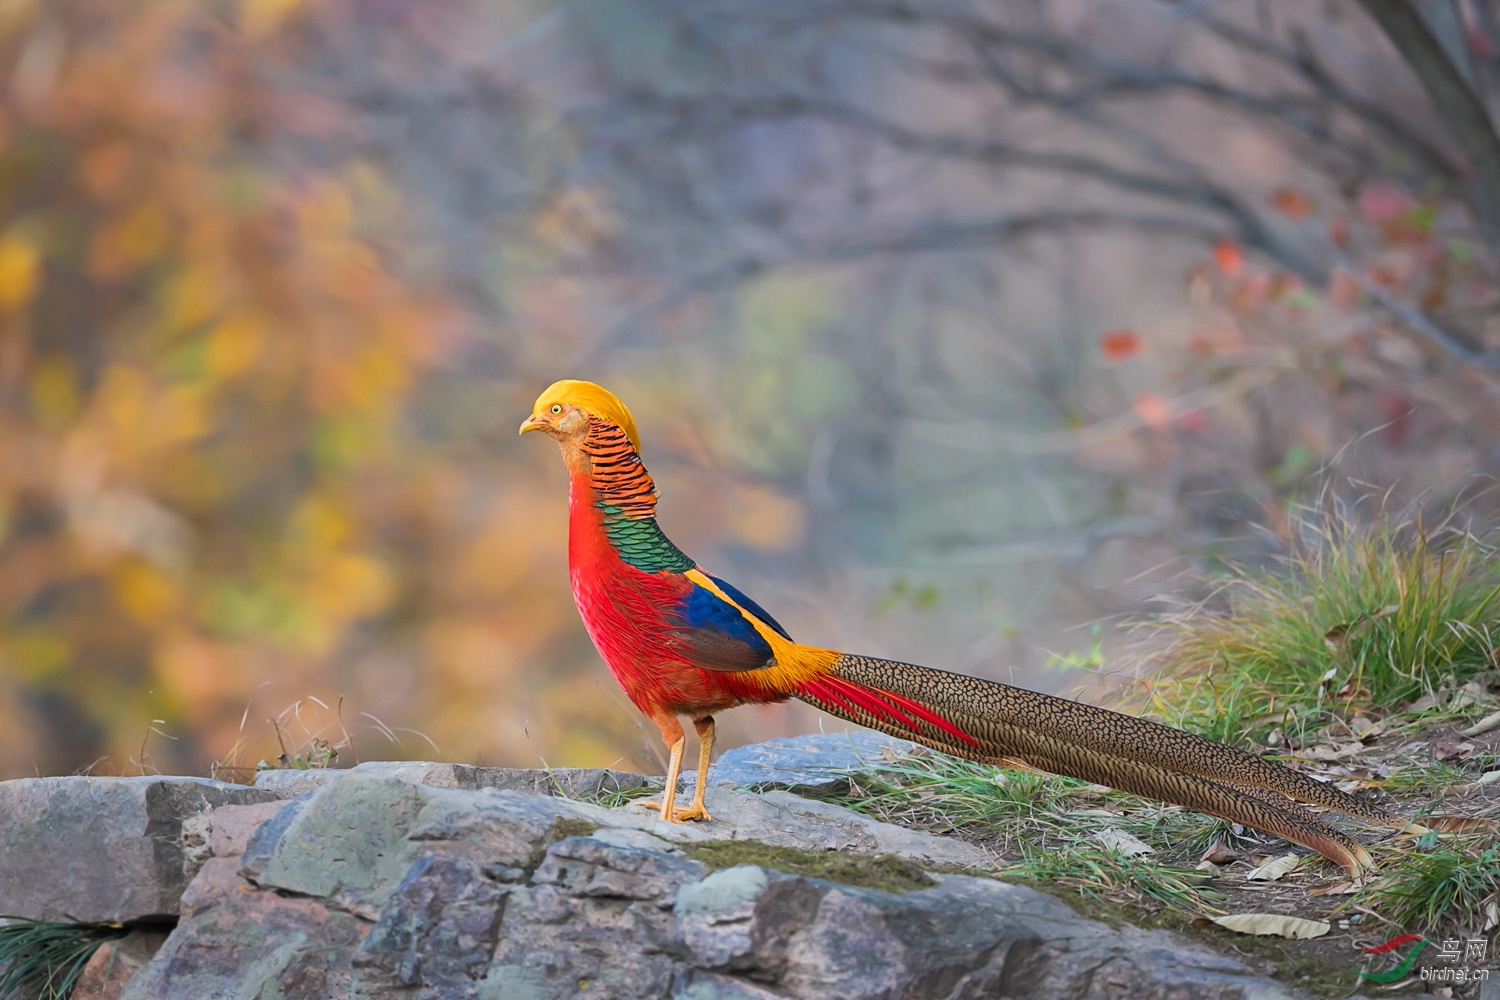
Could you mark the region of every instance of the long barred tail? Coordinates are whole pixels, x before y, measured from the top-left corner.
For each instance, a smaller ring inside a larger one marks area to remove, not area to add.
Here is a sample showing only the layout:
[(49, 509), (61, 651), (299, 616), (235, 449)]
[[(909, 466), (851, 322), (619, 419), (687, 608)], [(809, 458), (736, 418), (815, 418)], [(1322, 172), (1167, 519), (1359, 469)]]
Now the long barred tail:
[(972, 677), (910, 664), (846, 653), (839, 656), (829, 673), (801, 685), (795, 695), (832, 715), (961, 757), (990, 762), (1019, 759), (1036, 768), (1102, 784), (1182, 806), (1283, 837), (1311, 848), (1355, 875), (1372, 861), (1363, 847), (1297, 804), (1296, 799), (1399, 830), (1408, 822), (1332, 786), (1281, 765), (1177, 729), (1094, 706)]

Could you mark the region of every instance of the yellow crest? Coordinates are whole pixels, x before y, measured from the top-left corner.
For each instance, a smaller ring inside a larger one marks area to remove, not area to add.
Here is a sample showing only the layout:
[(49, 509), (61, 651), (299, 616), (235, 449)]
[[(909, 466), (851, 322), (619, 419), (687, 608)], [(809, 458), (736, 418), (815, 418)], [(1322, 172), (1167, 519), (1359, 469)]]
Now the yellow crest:
[(556, 382), (543, 391), (534, 404), (533, 414), (542, 414), (554, 403), (576, 406), (594, 416), (617, 425), (624, 431), (635, 449), (640, 452), (640, 441), (634, 420), (628, 408), (612, 393), (597, 384), (583, 380), (565, 379)]

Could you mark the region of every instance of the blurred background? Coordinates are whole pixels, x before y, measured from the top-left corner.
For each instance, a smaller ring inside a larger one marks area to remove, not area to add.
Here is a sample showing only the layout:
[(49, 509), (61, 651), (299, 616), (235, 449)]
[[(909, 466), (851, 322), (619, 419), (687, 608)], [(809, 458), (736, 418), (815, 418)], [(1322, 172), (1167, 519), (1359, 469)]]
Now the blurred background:
[[(1477, 525), (1492, 522), (1500, 390), (1500, 149), (1489, 114), (1500, 94), (1500, 26), (1491, 0), (575, 0), (0, 0), (0, 775), (167, 772), (234, 776), (323, 738), (353, 760), (408, 757), (510, 765), (608, 765), (660, 771), (660, 740), (613, 684), (575, 616), (565, 569), (566, 479), (553, 446), (515, 433), (538, 391), (561, 376), (604, 382), (635, 410), (673, 539), (767, 607), (798, 639), (1058, 690), (1106, 691), (1099, 674), (1131, 669), (1120, 623), (1149, 616), (1161, 594), (1191, 601), (1225, 560), (1272, 561), (1304, 504), (1344, 502), (1402, 516), (1460, 504)], [(743, 708), (720, 720), (724, 746), (833, 724), (808, 707)]]

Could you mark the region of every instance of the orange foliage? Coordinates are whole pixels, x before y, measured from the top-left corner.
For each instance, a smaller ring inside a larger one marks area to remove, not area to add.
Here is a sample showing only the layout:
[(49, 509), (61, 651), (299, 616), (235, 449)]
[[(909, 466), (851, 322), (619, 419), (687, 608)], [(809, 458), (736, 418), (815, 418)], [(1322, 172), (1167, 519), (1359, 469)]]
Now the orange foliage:
[(279, 169), (252, 138), (275, 133), (292, 107), (258, 79), (255, 68), (273, 65), (303, 5), (277, 0), (219, 4), (101, 0), (85, 5), (33, 4), (0, 27), (0, 72), (16, 83), (0, 113), (0, 530), (0, 776), (76, 766), (101, 753), (128, 770), (150, 719), (165, 718), (180, 742), (151, 748), (159, 766), (199, 772), (230, 747), (218, 742), (254, 701), (251, 723), (315, 689), (324, 696), (342, 663), (344, 689), (363, 690), (349, 651), (373, 630), (401, 649), (401, 620), (429, 614), (432, 569), (460, 549), (467, 526), (436, 514), (445, 470), (409, 432), (405, 411), (416, 385), (462, 332), (460, 311), (412, 289), (388, 267), (367, 232), (399, 233), (401, 214), (366, 197), (377, 168), (359, 160)]
[(1213, 247), (1214, 260), (1223, 274), (1230, 277), (1237, 277), (1243, 269), (1243, 252), (1236, 242), (1227, 239), (1218, 241)]
[(1311, 213), (1311, 205), (1306, 195), (1297, 188), (1289, 187), (1277, 188), (1270, 196), (1269, 203), (1274, 209), (1290, 218), (1299, 219), (1306, 217)]
[(1129, 329), (1107, 331), (1100, 339), (1100, 351), (1106, 360), (1112, 362), (1122, 361), (1138, 354), (1142, 348), (1142, 340), (1139, 334)]

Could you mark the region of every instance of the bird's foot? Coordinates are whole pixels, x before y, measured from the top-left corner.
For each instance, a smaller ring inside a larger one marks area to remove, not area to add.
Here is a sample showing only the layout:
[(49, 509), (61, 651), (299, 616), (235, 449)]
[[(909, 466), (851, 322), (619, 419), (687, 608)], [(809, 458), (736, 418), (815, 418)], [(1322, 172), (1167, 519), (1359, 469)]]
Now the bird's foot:
[[(665, 821), (680, 823), (686, 821), (708, 821), (712, 819), (702, 804), (695, 804), (687, 807), (673, 807), (670, 817), (666, 816), (660, 816)], [(660, 812), (661, 808), (660, 802), (653, 800), (635, 802), (639, 806)]]

